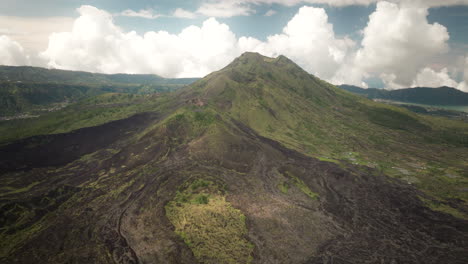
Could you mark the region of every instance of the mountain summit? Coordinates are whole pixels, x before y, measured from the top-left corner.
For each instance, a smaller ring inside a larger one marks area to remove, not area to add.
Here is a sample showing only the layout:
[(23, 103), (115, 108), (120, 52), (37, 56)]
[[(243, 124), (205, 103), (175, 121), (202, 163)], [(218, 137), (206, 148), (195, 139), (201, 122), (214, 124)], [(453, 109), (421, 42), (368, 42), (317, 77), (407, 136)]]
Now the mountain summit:
[[(459, 122), (422, 117), (400, 108), (379, 104), (344, 91), (307, 73), (286, 57), (270, 58), (253, 53), (245, 53), (226, 67), (172, 94), (138, 99), (138, 104), (118, 104), (118, 120), (107, 122), (87, 113), (101, 109), (100, 116), (112, 115), (113, 106), (98, 108), (101, 104), (81, 104), (83, 115), (78, 115), (74, 122), (95, 125), (60, 134), (38, 135), (9, 142), (0, 148), (1, 211), (0, 261), (10, 263), (310, 263), (460, 263), (468, 258), (466, 250), (468, 243), (466, 193), (458, 187), (465, 182), (467, 167), (467, 125)], [(41, 118), (48, 126), (62, 126), (51, 121), (59, 115)], [(29, 127), (34, 131), (46, 131), (39, 123)], [(10, 128), (19, 131), (20, 124), (13, 123)]]

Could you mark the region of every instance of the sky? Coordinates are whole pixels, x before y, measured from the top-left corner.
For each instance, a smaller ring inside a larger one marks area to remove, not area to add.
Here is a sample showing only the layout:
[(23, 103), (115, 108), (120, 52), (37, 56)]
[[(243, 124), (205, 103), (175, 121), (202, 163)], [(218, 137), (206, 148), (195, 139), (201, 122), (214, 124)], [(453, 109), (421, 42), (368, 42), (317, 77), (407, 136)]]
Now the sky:
[(285, 54), (308, 72), (334, 84), (349, 84), (365, 87), (396, 89), (420, 86), (432, 87), (449, 86), (468, 92), (468, 0), (216, 0), (138, 0), (131, 1), (117, 0), (0, 0), (0, 65), (25, 65), (72, 70), (108, 73), (151, 73), (166, 77), (202, 77), (211, 72), (222, 68), (244, 52), (253, 51), (273, 58)]

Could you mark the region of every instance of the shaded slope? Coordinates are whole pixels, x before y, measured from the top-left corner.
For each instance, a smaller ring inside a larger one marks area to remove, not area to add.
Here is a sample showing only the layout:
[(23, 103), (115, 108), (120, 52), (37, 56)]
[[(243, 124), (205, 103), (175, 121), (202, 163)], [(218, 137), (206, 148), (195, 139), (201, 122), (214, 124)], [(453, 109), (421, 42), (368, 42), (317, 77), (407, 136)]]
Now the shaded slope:
[(38, 135), (64, 133), (82, 128), (100, 125), (113, 121), (130, 117), (135, 114), (149, 111), (154, 112), (169, 112), (180, 104), (179, 100), (175, 99), (172, 95), (164, 93), (162, 94), (140, 95), (113, 93), (107, 93), (102, 95), (96, 96), (82, 100), (77, 103), (69, 105), (59, 111), (48, 113), (36, 118), (4, 121), (0, 121), (0, 146), (9, 142)]
[[(153, 109), (154, 115), (159, 117), (135, 124), (129, 133), (70, 163), (0, 174), (0, 249), (0, 261), (8, 263), (197, 263), (196, 249), (175, 228), (166, 214), (167, 204), (182, 202), (177, 198), (198, 180), (212, 182), (230, 205), (244, 215), (247, 231), (245, 239), (254, 246), (251, 256), (254, 263), (462, 263), (468, 256), (465, 250), (468, 245), (467, 221), (429, 208), (426, 202), (438, 202), (435, 198), (403, 180), (387, 177), (383, 168), (370, 168), (372, 162), (388, 162), (390, 169), (401, 160), (412, 156), (411, 162), (429, 162), (432, 154), (417, 153), (430, 147), (461, 155), (450, 162), (456, 175), (464, 168), (466, 149), (457, 140), (451, 145), (426, 143), (421, 134), (435, 140), (440, 129), (433, 124), (434, 119), (425, 119), (400, 109), (376, 104), (346, 93), (307, 74), (284, 57), (273, 59), (254, 54), (245, 54), (228, 67), (211, 75), (167, 99), (166, 106)], [(371, 134), (385, 134), (387, 144), (382, 147), (376, 142), (367, 143)], [(224, 249), (207, 242), (211, 251), (235, 252), (227, 242)], [(443, 151), (433, 162), (449, 159)], [(226, 241), (220, 232), (216, 234), (221, 243)], [(86, 136), (84, 142), (91, 144), (94, 139)], [(443, 128), (460, 124), (455, 123), (439, 125)], [(463, 209), (459, 202), (454, 201), (454, 207)], [(186, 225), (192, 227), (197, 225), (187, 220)], [(466, 133), (465, 127), (460, 125), (461, 132)], [(226, 219), (213, 214), (211, 218)], [(390, 150), (396, 153), (381, 153)]]
[(25, 139), (3, 147), (0, 151), (0, 166), (3, 172), (27, 170), (44, 167), (65, 165), (87, 154), (92, 153), (103, 148), (118, 140), (128, 136), (144, 127), (146, 123), (156, 118), (148, 114), (139, 114), (128, 118), (110, 122), (100, 126), (80, 129), (70, 133), (38, 136)]

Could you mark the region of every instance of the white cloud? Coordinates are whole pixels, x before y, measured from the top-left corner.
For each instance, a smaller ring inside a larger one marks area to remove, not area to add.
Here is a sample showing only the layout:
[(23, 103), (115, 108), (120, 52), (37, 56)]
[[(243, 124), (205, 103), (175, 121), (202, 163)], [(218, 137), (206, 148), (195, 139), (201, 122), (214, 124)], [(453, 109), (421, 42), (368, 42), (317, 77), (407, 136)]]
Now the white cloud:
[(420, 71), (413, 82), (412, 87), (438, 87), (445, 86), (452, 87), (456, 88), (459, 84), (449, 76), (447, 68), (443, 68), (439, 73), (430, 68), (427, 67)]
[(346, 84), (359, 86), (364, 88), (368, 88), (367, 82), (366, 84), (363, 79), (371, 76), (362, 69), (354, 65), (355, 55), (351, 50), (344, 61), (343, 61), (333, 77), (329, 81), (335, 85)]
[(277, 11), (271, 9), (267, 11), (264, 16), (268, 16), (266, 17), (272, 16), (278, 13), (277, 12)]
[(203, 3), (195, 12), (205, 16), (212, 17), (224, 17), (243, 16), (247, 16), (255, 12), (250, 6), (249, 4), (242, 0), (231, 0), (227, 1), (211, 1)]
[(362, 48), (357, 51), (355, 63), (354, 67), (358, 67), (364, 72), (368, 74), (381, 77), (387, 88), (392, 89), (405, 87), (409, 87), (417, 74), (421, 69), (428, 65), (432, 58), (447, 51), (448, 47), (447, 43), (449, 35), (445, 27), (437, 23), (429, 24), (427, 20), (428, 13), (427, 8), (416, 7), (412, 6), (401, 6), (388, 2), (379, 2), (375, 12), (370, 15), (368, 25), (363, 31)]
[(110, 14), (91, 6), (83, 6), (78, 9), (80, 17), (76, 19), (71, 32), (55, 33), (51, 35), (48, 47), (40, 56), (46, 60), (49, 67), (110, 73), (120, 72), (135, 73), (155, 73), (163, 76), (174, 77), (202, 76), (210, 72), (221, 68), (245, 51), (257, 51), (270, 56), (286, 55), (310, 72), (328, 80), (332, 79), (336, 72), (344, 61), (349, 50), (354, 44), (349, 38), (337, 38), (323, 8), (302, 7), (283, 29), (283, 33), (271, 36), (265, 42), (252, 38), (242, 37), (238, 40), (227, 25), (219, 23), (216, 19), (212, 18), (205, 21), (201, 27), (189, 26), (176, 35), (164, 31), (150, 32), (140, 35), (134, 32), (125, 32), (114, 24)]
[(182, 18), (186, 18), (191, 19), (196, 18), (196, 14), (187, 10), (180, 8), (178, 8), (174, 11), (173, 16), (175, 17)]
[(78, 9), (80, 17), (75, 21), (71, 32), (55, 33), (51, 35), (48, 48), (41, 55), (48, 63), (48, 67), (110, 73), (122, 72), (131, 73), (153, 73), (169, 77), (187, 77), (202, 76), (224, 66), (241, 53), (236, 48), (237, 41), (235, 36), (230, 30), (228, 26), (220, 23), (212, 18), (205, 21), (201, 27), (194, 26), (186, 27), (178, 36), (164, 31), (155, 32), (151, 31), (141, 35), (132, 31), (127, 33), (114, 25), (111, 14), (91, 6), (83, 6)]
[(25, 65), (29, 65), (29, 60), (28, 56), (26, 56), (22, 47), (19, 43), (11, 39), (5, 35), (0, 35), (0, 65), (8, 65), (12, 66)]
[(154, 10), (150, 9), (143, 9), (139, 11), (135, 11), (130, 9), (127, 9), (117, 15), (131, 17), (138, 17), (148, 19), (155, 19), (161, 16), (161, 15), (154, 13)]

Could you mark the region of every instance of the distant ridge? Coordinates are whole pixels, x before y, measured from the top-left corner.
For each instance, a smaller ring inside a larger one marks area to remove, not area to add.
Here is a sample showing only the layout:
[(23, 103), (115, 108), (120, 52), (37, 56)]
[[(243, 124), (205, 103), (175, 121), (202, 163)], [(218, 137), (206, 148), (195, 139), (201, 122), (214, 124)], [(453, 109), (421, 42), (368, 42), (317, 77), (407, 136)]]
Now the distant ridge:
[(47, 109), (56, 109), (58, 104), (62, 107), (70, 102), (77, 101), (92, 96), (109, 93), (146, 94), (173, 91), (191, 83), (197, 80), (197, 78), (183, 78), (177, 79), (165, 78), (152, 74), (104, 74), (79, 71), (72, 71), (26, 66), (0, 66), (0, 121), (2, 117), (22, 116), (26, 113), (36, 115), (39, 109), (50, 111)]
[(117, 74), (110, 74), (94, 73), (82, 71), (76, 71), (53, 69), (48, 69), (39, 67), (25, 66), (0, 66), (0, 82), (19, 82), (52, 83), (79, 84), (93, 85), (114, 84), (165, 84), (182, 83), (188, 84), (198, 79), (199, 78), (166, 78), (153, 74), (125, 74), (121, 73)]
[(395, 90), (388, 90), (372, 88), (366, 89), (350, 85), (338, 85), (338, 87), (353, 93), (363, 95), (370, 99), (381, 99), (404, 102), (433, 105), (461, 106), (468, 105), (468, 93), (463, 92), (454, 88), (444, 86), (437, 88), (420, 87)]

